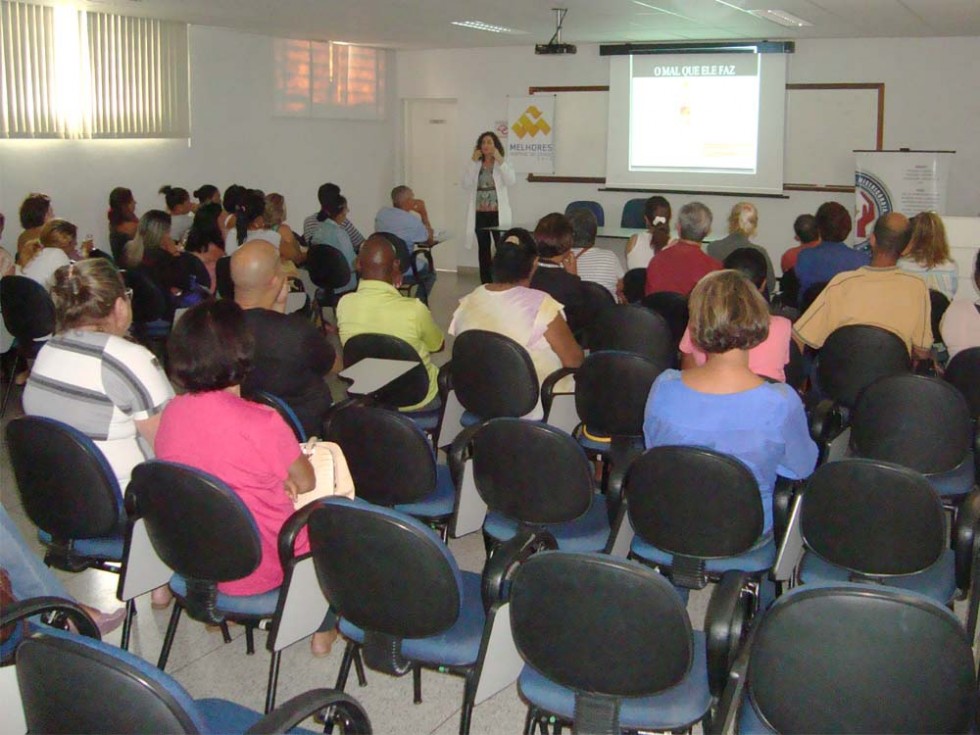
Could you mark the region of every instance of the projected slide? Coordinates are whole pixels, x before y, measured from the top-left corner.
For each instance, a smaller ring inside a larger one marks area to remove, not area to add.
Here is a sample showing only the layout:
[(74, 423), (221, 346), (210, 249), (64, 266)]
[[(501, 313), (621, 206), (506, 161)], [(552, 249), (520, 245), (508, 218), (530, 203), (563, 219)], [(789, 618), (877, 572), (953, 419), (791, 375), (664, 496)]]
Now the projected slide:
[(634, 171), (657, 171), (674, 170), (752, 174), (756, 172), (759, 130), (759, 71), (757, 54), (739, 55), (692, 55), (680, 61), (651, 58), (634, 59), (631, 78), (629, 136), (629, 170)]

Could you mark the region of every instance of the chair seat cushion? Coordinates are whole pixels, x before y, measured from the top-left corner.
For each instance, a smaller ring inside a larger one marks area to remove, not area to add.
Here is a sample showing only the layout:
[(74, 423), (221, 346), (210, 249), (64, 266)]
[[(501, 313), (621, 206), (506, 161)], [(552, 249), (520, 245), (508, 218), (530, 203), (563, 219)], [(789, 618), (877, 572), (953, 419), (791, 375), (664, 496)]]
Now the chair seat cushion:
[[(280, 591), (280, 587), (261, 594), (243, 596), (229, 595), (218, 592), (216, 606), (217, 610), (229, 616), (237, 615), (258, 618), (272, 617), (275, 613)], [(174, 574), (171, 578), (169, 585), (174, 594), (181, 599), (186, 598), (187, 588), (186, 580), (182, 576)]]
[(414, 516), (424, 518), (437, 518), (451, 515), (454, 509), (456, 494), (449, 467), (445, 465), (436, 465), (436, 488), (432, 493), (414, 502), (394, 506), (395, 510)]
[(424, 411), (411, 411), (403, 412), (403, 415), (409, 418), (423, 431), (432, 431), (438, 426), (440, 417), (442, 412), (442, 406), (438, 408)]
[[(776, 547), (771, 533), (758, 541), (752, 548), (740, 555), (707, 560), (705, 566), (706, 571), (710, 574), (719, 574), (733, 570), (754, 573), (762, 572), (772, 567), (775, 562)], [(673, 559), (673, 555), (655, 547), (636, 535), (631, 546), (631, 552), (645, 562), (658, 565), (671, 566)]]
[(751, 702), (750, 698), (746, 696), (741, 706), (738, 716), (738, 726), (737, 731), (742, 735), (768, 735), (775, 732), (765, 724), (759, 716)]
[(463, 427), (467, 427), (475, 425), (483, 421), (484, 419), (476, 414), (469, 411), (464, 411), (460, 419), (460, 422)]
[[(86, 539), (77, 539), (72, 542), (73, 555), (80, 558), (113, 561), (121, 561), (124, 553), (124, 538), (120, 536), (111, 536)], [(38, 540), (46, 546), (52, 543), (52, 537), (48, 533), (38, 530)]]
[[(555, 524), (545, 524), (541, 526), (554, 535), (560, 550), (575, 552), (600, 552), (606, 547), (610, 533), (610, 528), (607, 507), (604, 496), (594, 494), (591, 506), (583, 516), (573, 521)], [(509, 540), (515, 535), (520, 524), (517, 520), (508, 517), (496, 512), (488, 512), (484, 524), (484, 531), (493, 538), (501, 542)]]
[(975, 482), (975, 466), (973, 452), (969, 452), (958, 466), (946, 472), (924, 475), (940, 496), (945, 497), (964, 495), (971, 491)]
[[(934, 565), (918, 574), (884, 577), (885, 585), (919, 593), (943, 605), (952, 601), (956, 593), (954, 550), (946, 549)], [(800, 579), (802, 583), (819, 583), (828, 584), (850, 581), (851, 571), (833, 564), (810, 552), (805, 552), (800, 568)]]
[[(469, 572), (462, 572), (462, 600), (460, 614), (455, 624), (441, 634), (424, 638), (402, 640), (402, 654), (408, 659), (422, 663), (463, 666), (475, 663), (478, 657), (486, 620), (481, 593), (481, 575)], [(342, 617), (339, 631), (346, 637), (358, 643), (364, 643), (364, 631)]]
[[(227, 700), (212, 698), (195, 700), (200, 713), (206, 721), (210, 731), (216, 733), (245, 733), (263, 717), (260, 713), (238, 704)], [(314, 731), (298, 728), (293, 728), (287, 732), (298, 735), (313, 734)]]
[[(695, 631), (693, 635), (693, 660), (691, 670), (681, 682), (667, 690), (651, 696), (622, 698), (620, 706), (620, 725), (622, 729), (640, 730), (682, 730), (702, 719), (710, 707), (711, 699), (708, 683), (705, 638), (703, 632)], [(570, 721), (574, 717), (575, 701), (574, 690), (553, 682), (526, 664), (517, 682), (522, 696), (534, 706)]]

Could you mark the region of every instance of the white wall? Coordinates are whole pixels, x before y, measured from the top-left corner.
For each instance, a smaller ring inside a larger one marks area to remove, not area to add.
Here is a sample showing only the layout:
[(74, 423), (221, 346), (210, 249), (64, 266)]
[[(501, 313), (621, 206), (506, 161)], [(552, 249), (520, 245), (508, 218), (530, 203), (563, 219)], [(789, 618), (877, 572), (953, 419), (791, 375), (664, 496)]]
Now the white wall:
[(277, 118), (272, 115), (271, 38), (210, 27), (193, 26), (189, 29), (192, 127), (190, 146), (186, 141), (0, 141), (0, 210), (6, 215), (7, 229), (2, 241), (10, 248), (20, 231), (17, 213), (21, 200), (32, 190), (51, 194), (56, 214), (77, 223), (81, 234), (92, 233), (98, 245), (107, 249), (106, 209), (109, 190), (119, 185), (133, 189), (140, 213), (152, 208), (164, 209), (163, 197), (156, 192), (162, 184), (178, 185), (192, 191), (206, 182), (223, 189), (233, 182), (285, 195), (291, 224), (298, 231), (305, 216), (317, 210), (316, 189), (328, 180), (340, 184), (352, 207), (352, 221), (369, 233), (375, 212), (386, 200), (394, 179), (395, 102), (390, 93), (387, 120), (376, 122)]
[[(956, 149), (951, 172), (947, 214), (973, 216), (980, 213), (980, 137), (976, 134), (980, 113), (980, 92), (976, 82), (975, 64), (980, 55), (980, 37), (952, 38), (811, 40), (797, 41), (796, 53), (789, 57), (788, 83), (885, 82), (884, 148)], [(598, 47), (581, 45), (576, 56), (535, 56), (531, 47), (457, 50), (406, 51), (396, 54), (397, 94), (399, 98), (453, 98), (459, 101), (459, 158), (461, 170), (478, 133), (506, 116), (506, 96), (527, 94), (528, 86), (572, 86), (609, 84), (608, 60), (598, 56)], [(603, 204), (609, 224), (617, 225), (624, 201), (644, 194), (598, 191), (598, 185), (529, 183), (521, 177), (510, 194), (515, 224), (531, 224), (548, 211), (563, 211), (568, 201), (593, 198)], [(775, 259), (793, 243), (792, 222), (799, 213), (814, 212), (821, 202), (834, 198), (852, 210), (853, 194), (790, 192), (788, 199), (754, 199), (760, 210), (760, 229), (756, 240), (768, 248)], [(716, 236), (723, 235), (728, 210), (738, 199), (731, 197), (699, 196), (715, 213)], [(475, 250), (459, 252), (459, 265), (476, 266)], [(459, 191), (459, 219), (451, 226), (462, 229), (467, 198)], [(694, 196), (669, 194), (675, 212)], [(604, 148), (604, 139), (594, 143)]]

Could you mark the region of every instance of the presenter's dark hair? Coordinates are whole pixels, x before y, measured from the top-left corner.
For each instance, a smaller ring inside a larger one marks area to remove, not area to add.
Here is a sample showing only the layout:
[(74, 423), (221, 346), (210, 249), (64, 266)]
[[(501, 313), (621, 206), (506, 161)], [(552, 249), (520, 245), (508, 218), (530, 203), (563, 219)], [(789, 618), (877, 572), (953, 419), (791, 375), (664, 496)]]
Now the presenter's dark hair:
[(230, 214), (235, 212), (241, 198), (247, 190), (246, 187), (237, 184), (233, 184), (225, 189), (222, 201), (223, 210)]
[(767, 277), (767, 269), (765, 256), (758, 250), (748, 247), (735, 249), (723, 262), (724, 268), (737, 271), (741, 273), (752, 282), (755, 287), (761, 291)]
[(852, 228), (852, 218), (846, 207), (835, 201), (822, 203), (816, 213), (816, 223), (821, 238), (826, 241), (837, 242), (843, 242), (848, 236)]
[(478, 136), (475, 148), (479, 149), (485, 137), (490, 137), (492, 140), (497, 151), (503, 156), (505, 155), (505, 151), (501, 141), (495, 132), (491, 131), (485, 131)]
[(671, 220), (672, 212), (671, 206), (665, 197), (658, 195), (654, 195), (647, 199), (644, 205), (644, 216), (651, 224), (656, 214), (657, 210), (665, 208), (668, 212), (667, 219)]
[(497, 246), (492, 265), (493, 283), (513, 284), (528, 278), (531, 274), (538, 254), (534, 236), (524, 228), (512, 228), (503, 235)]
[(22, 203), (19, 212), (19, 217), (22, 228), (26, 230), (42, 226), (44, 224), (46, 216), (51, 207), (51, 201), (49, 196), (39, 193), (29, 194)]
[(214, 197), (220, 193), (219, 189), (215, 186), (210, 184), (205, 184), (193, 192), (193, 194), (200, 204), (209, 203)]
[(239, 246), (245, 242), (248, 228), (253, 222), (264, 215), (265, 209), (265, 195), (263, 191), (255, 189), (248, 189), (241, 196), (235, 209), (235, 221), (237, 240)]
[(563, 214), (555, 212), (547, 214), (538, 221), (534, 233), (534, 238), (537, 244), (538, 253), (541, 257), (548, 258), (564, 254), (571, 248), (573, 239), (573, 231), (571, 223)]
[(174, 326), (168, 341), (168, 366), (171, 379), (184, 390), (191, 393), (215, 391), (241, 384), (252, 366), (254, 351), (254, 340), (247, 326), (243, 310), (231, 299), (205, 301), (189, 309)]
[(820, 236), (816, 218), (810, 214), (801, 214), (796, 219), (793, 226), (794, 232), (801, 243), (807, 243), (817, 240)]

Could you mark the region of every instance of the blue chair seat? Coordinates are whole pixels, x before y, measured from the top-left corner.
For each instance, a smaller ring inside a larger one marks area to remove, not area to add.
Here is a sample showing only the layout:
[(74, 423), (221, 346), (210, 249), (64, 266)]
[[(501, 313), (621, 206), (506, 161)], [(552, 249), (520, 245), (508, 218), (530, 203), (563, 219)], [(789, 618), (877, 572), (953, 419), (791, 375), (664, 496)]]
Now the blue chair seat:
[[(408, 659), (423, 663), (463, 666), (475, 663), (478, 659), (486, 618), (481, 595), (481, 575), (469, 572), (462, 572), (462, 598), (459, 617), (454, 625), (439, 635), (402, 641), (402, 653)], [(358, 643), (364, 643), (364, 631), (345, 619), (341, 619), (340, 632), (346, 637)]]
[[(603, 495), (594, 495), (592, 503), (584, 516), (573, 521), (557, 524), (544, 524), (544, 528), (554, 535), (560, 550), (576, 552), (588, 552), (603, 551), (608, 541), (610, 530), (607, 507)], [(518, 530), (519, 522), (496, 512), (488, 512), (484, 524), (484, 530), (489, 536), (502, 542), (511, 539)]]
[(454, 509), (456, 494), (449, 467), (445, 465), (436, 465), (436, 489), (428, 495), (414, 502), (394, 506), (395, 510), (417, 517), (430, 517), (434, 518), (452, 515)]
[[(608, 453), (611, 447), (611, 438), (603, 436), (590, 436), (586, 433), (588, 428), (581, 424), (574, 433), (575, 438), (586, 451), (598, 454)], [(633, 446), (641, 451), (644, 449), (643, 436), (634, 437)]]
[(460, 419), (460, 424), (464, 427), (472, 426), (482, 422), (484, 419), (476, 414), (469, 411), (464, 411)]
[(423, 431), (432, 431), (437, 428), (442, 411), (441, 405), (438, 409), (419, 411), (411, 411), (403, 412), (403, 415), (409, 418)]
[[(936, 563), (919, 574), (885, 577), (885, 583), (889, 586), (911, 591), (921, 594), (943, 605), (952, 601), (956, 593), (954, 550), (946, 549)], [(829, 584), (851, 581), (851, 571), (835, 565), (808, 551), (804, 555), (800, 568), (800, 579), (803, 584), (816, 583)]]
[[(742, 735), (769, 735), (775, 732), (761, 720), (752, 703), (750, 697), (746, 696), (738, 715), (738, 732)], [(832, 706), (832, 702), (827, 704)]]
[[(255, 617), (272, 617), (275, 613), (281, 588), (277, 588), (261, 594), (240, 596), (236, 595), (229, 595), (218, 592), (216, 604), (216, 608), (225, 614)], [(181, 598), (185, 597), (187, 593), (186, 581), (182, 576), (174, 574), (171, 578), (169, 584), (174, 594)]]
[[(691, 669), (683, 680), (673, 687), (661, 693), (645, 697), (621, 698), (620, 725), (623, 729), (636, 730), (683, 730), (701, 719), (711, 706), (711, 696), (708, 683), (705, 637), (703, 632), (693, 631), (693, 659)], [(530, 666), (525, 666), (518, 680), (519, 691), (524, 698), (535, 706), (570, 721), (574, 717), (575, 701), (574, 690), (559, 685), (549, 680)]]
[[(121, 561), (124, 553), (124, 538), (120, 536), (111, 536), (86, 539), (74, 539), (71, 547), (75, 557), (102, 559), (110, 561)], [(46, 546), (52, 543), (53, 539), (48, 533), (38, 530), (38, 540)]]
[(926, 478), (939, 495), (944, 498), (953, 497), (968, 494), (972, 489), (975, 482), (975, 467), (973, 451), (970, 451), (958, 466), (946, 472), (925, 475)]
[[(208, 731), (215, 733), (245, 733), (261, 719), (263, 715), (239, 704), (223, 699), (208, 698), (194, 701), (199, 713), (205, 720), (208, 726)], [(314, 735), (314, 731), (307, 730), (302, 728), (293, 728), (287, 732), (296, 735)]]
[[(762, 572), (772, 567), (775, 561), (776, 549), (773, 537), (770, 533), (758, 541), (751, 549), (737, 556), (705, 560), (705, 569), (710, 574), (719, 574), (733, 570), (754, 573)], [(672, 565), (673, 555), (655, 547), (637, 536), (632, 542), (631, 551), (634, 555), (649, 563), (667, 566)]]

